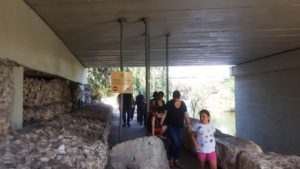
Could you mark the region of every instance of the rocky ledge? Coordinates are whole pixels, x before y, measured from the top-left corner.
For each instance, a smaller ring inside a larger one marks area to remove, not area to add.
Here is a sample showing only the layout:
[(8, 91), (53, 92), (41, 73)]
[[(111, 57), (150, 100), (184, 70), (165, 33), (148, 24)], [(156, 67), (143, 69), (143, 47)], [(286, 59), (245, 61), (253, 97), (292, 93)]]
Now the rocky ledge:
[(42, 122), (33, 126), (27, 126), (31, 129), (25, 129), (8, 138), (6, 142), (0, 146), (0, 168), (6, 169), (55, 169), (59, 168), (70, 169), (78, 168), (83, 169), (104, 169), (108, 160), (108, 146), (106, 138), (102, 138), (102, 133), (106, 133), (107, 128), (104, 121), (97, 119), (93, 119), (76, 116), (73, 116), (65, 114), (50, 122)]

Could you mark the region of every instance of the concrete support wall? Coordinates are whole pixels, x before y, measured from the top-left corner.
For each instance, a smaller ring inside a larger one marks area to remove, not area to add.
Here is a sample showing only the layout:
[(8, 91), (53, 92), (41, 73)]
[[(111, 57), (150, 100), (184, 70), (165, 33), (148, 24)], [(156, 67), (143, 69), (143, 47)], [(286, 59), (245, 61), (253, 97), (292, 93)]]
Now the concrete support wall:
[(11, 125), (12, 129), (16, 130), (17, 129), (21, 129), (23, 126), (23, 86), (24, 72), (24, 68), (20, 66), (16, 67), (13, 68), (13, 81), (14, 91), (14, 95), (12, 103), (12, 111), (10, 119), (11, 121)]
[(72, 53), (68, 50), (64, 44), (56, 35), (41, 19), (34, 11), (27, 6), (23, 0), (0, 0), (0, 59), (10, 59), (26, 67), (39, 71), (63, 77), (76, 82), (86, 83), (86, 73), (85, 69)]
[(284, 154), (293, 154), (300, 155), (300, 135), (298, 130), (300, 129), (300, 50), (295, 51), (275, 56), (249, 63), (234, 67), (232, 72), (236, 80), (235, 89), (236, 87), (236, 114), (237, 136), (254, 141), (262, 147), (266, 151), (272, 151)]

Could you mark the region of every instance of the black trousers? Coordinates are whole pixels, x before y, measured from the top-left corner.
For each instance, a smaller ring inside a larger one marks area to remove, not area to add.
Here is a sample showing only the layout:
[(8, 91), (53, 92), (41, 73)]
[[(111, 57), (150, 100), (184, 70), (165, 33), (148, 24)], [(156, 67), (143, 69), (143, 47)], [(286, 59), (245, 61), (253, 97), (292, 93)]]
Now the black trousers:
[(130, 119), (132, 107), (130, 106), (126, 107), (124, 107), (123, 110), (122, 114), (123, 118), (123, 124), (130, 124)]
[(137, 119), (138, 123), (142, 124), (143, 123), (144, 115), (144, 106), (142, 105), (137, 105)]

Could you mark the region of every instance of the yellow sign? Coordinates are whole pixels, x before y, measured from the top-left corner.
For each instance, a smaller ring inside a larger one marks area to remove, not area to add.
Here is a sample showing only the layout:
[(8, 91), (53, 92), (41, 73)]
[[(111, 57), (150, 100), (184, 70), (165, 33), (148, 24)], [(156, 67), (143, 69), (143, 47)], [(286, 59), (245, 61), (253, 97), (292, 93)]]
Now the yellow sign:
[(111, 89), (113, 93), (133, 93), (133, 81), (132, 72), (121, 72), (113, 71), (111, 74)]

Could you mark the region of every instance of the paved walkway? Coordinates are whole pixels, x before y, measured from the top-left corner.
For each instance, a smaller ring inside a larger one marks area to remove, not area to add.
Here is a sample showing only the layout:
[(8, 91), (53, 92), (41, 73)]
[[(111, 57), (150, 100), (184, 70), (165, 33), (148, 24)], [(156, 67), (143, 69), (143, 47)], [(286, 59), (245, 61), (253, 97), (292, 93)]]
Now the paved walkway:
[[(136, 119), (136, 115), (133, 120), (130, 122), (131, 126), (129, 129), (129, 127), (121, 128), (122, 136), (122, 141), (126, 141), (132, 139), (134, 139), (139, 137), (143, 137), (147, 134), (143, 125), (141, 126), (137, 123)], [(110, 147), (118, 143), (119, 139), (119, 114), (118, 110), (114, 110), (112, 121), (112, 127), (111, 134), (109, 139)], [(199, 168), (197, 158), (192, 154), (183, 149), (181, 152), (182, 152), (181, 157), (181, 162), (185, 167), (185, 169), (197, 169)]]

